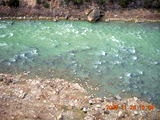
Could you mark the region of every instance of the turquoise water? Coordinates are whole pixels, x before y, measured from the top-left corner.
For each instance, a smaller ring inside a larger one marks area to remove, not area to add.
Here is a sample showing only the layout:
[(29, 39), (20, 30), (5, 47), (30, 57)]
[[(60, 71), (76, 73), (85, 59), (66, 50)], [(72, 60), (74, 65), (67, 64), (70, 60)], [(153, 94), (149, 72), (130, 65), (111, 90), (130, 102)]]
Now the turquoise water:
[(94, 92), (98, 96), (107, 96), (120, 94), (120, 95), (125, 97), (136, 96), (151, 102), (160, 106), (160, 59), (160, 23), (131, 23), (115, 22), (105, 23), (101, 22), (96, 24), (79, 21), (74, 22), (70, 21), (53, 22), (49, 21), (0, 21), (0, 72), (7, 73), (19, 73), (23, 71), (31, 71), (30, 75), (39, 75), (43, 77), (60, 77), (69, 80), (73, 79), (77, 80), (85, 85), (86, 82), (94, 87), (100, 86), (99, 90)]

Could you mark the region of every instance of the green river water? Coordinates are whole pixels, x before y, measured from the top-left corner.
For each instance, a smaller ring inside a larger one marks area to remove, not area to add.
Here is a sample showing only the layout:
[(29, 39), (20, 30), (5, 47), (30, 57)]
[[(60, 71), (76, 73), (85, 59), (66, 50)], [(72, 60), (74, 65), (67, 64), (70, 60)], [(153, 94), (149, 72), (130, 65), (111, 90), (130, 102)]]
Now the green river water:
[(77, 80), (85, 86), (86, 82), (94, 87), (100, 86), (99, 90), (93, 92), (98, 96), (107, 96), (119, 94), (124, 97), (136, 96), (160, 106), (160, 23), (134, 23), (114, 22), (106, 23), (102, 22), (96, 23), (90, 23), (82, 21), (62, 21), (58, 22), (46, 21), (0, 21), (0, 73), (19, 73), (25, 71), (31, 71), (30, 75), (34, 76), (38, 75), (42, 77), (57, 77), (69, 80)]

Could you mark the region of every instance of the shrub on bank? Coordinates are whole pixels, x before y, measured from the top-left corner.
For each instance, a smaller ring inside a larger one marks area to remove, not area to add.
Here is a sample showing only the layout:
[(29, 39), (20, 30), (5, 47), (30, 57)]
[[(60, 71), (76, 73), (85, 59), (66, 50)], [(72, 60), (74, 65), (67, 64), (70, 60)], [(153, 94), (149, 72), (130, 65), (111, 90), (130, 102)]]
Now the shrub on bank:
[(41, 4), (41, 0), (36, 0), (36, 2), (37, 4)]
[(19, 0), (9, 0), (8, 3), (9, 6), (12, 7), (19, 7)]
[(51, 6), (46, 2), (42, 5), (46, 8), (49, 8)]

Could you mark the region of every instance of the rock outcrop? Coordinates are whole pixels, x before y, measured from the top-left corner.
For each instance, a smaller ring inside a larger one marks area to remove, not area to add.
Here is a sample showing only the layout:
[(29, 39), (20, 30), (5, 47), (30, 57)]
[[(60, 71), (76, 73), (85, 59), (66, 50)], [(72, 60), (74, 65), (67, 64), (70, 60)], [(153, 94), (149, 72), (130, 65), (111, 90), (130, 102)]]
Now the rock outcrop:
[(87, 20), (90, 22), (94, 22), (98, 20), (104, 15), (102, 11), (98, 8), (94, 8), (94, 9), (90, 11), (87, 17)]

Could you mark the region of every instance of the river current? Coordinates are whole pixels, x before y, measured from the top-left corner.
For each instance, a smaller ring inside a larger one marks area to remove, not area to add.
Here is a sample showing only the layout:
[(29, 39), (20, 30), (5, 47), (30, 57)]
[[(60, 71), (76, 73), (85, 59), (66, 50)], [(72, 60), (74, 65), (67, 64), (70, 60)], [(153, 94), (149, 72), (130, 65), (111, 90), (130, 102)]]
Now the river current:
[(0, 21), (0, 72), (3, 73), (13, 73), (12, 74), (30, 71), (30, 75), (34, 76), (38, 75), (44, 77), (55, 77), (71, 80), (77, 80), (83, 84), (87, 83), (94, 88), (98, 86), (99, 90), (93, 92), (98, 96), (110, 96), (119, 94), (124, 97), (136, 96), (160, 106), (160, 23), (138, 23), (112, 22), (106, 23), (102, 22), (96, 23), (90, 23), (82, 21), (62, 21), (58, 22), (46, 21)]

